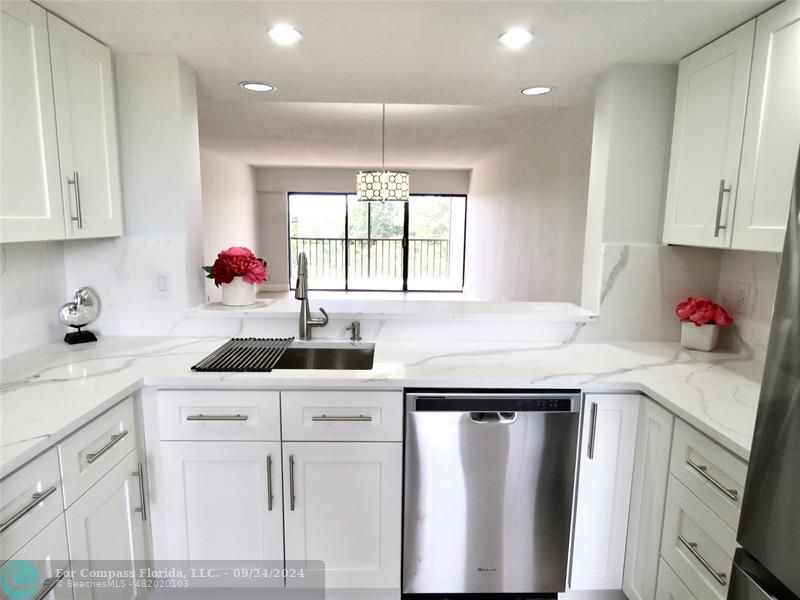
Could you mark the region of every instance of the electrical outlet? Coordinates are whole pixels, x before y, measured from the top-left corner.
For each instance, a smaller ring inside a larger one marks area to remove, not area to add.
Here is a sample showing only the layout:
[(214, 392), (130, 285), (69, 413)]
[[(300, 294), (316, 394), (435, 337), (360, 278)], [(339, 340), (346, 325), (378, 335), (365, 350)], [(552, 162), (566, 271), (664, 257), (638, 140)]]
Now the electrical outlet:
[(739, 281), (735, 283), (733, 290), (732, 307), (732, 311), (735, 313), (745, 315), (749, 312), (750, 304), (750, 295), (751, 287), (748, 283)]

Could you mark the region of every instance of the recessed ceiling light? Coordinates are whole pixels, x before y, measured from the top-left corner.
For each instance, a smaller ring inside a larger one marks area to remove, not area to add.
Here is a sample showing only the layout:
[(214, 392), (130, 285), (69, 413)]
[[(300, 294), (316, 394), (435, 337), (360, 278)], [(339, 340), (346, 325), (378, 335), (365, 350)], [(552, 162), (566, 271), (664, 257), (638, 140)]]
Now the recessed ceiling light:
[(551, 86), (532, 86), (521, 90), (521, 94), (528, 96), (536, 96), (546, 94), (551, 92), (554, 88)]
[(239, 84), (242, 88), (249, 91), (258, 92), (271, 92), (275, 90), (275, 86), (261, 82), (249, 81), (244, 81)]
[(301, 40), (303, 36), (300, 31), (288, 24), (278, 24), (269, 29), (267, 33), (270, 38), (277, 44), (286, 46), (294, 44)]
[(499, 41), (505, 46), (512, 49), (517, 49), (521, 48), (530, 42), (534, 37), (533, 33), (523, 28), (515, 27), (505, 32), (499, 36)]

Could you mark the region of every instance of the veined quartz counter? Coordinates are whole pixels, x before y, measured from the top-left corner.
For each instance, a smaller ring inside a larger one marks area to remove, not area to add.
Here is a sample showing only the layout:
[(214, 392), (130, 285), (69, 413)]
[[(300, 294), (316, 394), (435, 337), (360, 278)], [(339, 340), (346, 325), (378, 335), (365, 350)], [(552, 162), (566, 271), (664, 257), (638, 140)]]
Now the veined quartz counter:
[(9, 473), (142, 386), (218, 389), (248, 388), (281, 389), (337, 388), (399, 390), (405, 387), (437, 387), (578, 388), (591, 392), (641, 391), (742, 458), (748, 460), (764, 364), (747, 355), (721, 352), (705, 353), (687, 351), (676, 344), (658, 343), (536, 344), (512, 343), (378, 342), (373, 371), (301, 371), (277, 370), (270, 373), (194, 373), (189, 368), (227, 340), (219, 338), (105, 337), (97, 343), (71, 347), (58, 342), (0, 361), (0, 477)]

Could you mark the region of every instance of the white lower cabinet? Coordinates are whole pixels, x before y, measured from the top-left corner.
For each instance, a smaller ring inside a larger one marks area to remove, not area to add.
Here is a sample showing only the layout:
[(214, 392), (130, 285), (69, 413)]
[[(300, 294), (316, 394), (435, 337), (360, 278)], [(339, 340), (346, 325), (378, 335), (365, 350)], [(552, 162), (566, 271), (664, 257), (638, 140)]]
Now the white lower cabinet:
[(587, 394), (585, 397), (575, 521), (573, 543), (570, 588), (574, 590), (592, 590), (621, 589), (622, 581), (639, 408), (642, 396), (634, 394)]
[(656, 589), (667, 486), (669, 475), (672, 442), (675, 418), (671, 413), (651, 400), (643, 399), (639, 418), (630, 511), (623, 583), (622, 588), (629, 600), (653, 600), (656, 596)]
[[(3, 565), (3, 581), (11, 583), (15, 581), (30, 581), (30, 587), (21, 588), (14, 586), (9, 590), (2, 588), (8, 592), (19, 590), (18, 597), (33, 598), (44, 600), (73, 600), (73, 591), (67, 584), (65, 572), (70, 569), (69, 552), (66, 533), (65, 519), (63, 513), (33, 538), (12, 557), (9, 562)], [(3, 598), (14, 597), (10, 595), (3, 594)]]
[[(102, 570), (129, 570), (134, 572), (143, 565), (136, 562), (146, 560), (144, 519), (147, 515), (143, 488), (140, 484), (141, 471), (136, 451), (133, 451), (70, 507), (66, 510), (66, 519), (70, 548), (70, 555), (76, 569), (88, 568)], [(120, 600), (146, 597), (141, 589), (134, 586), (135, 578), (123, 579), (127, 587), (115, 589), (113, 597)], [(110, 591), (100, 588), (82, 587), (75, 590), (75, 600), (103, 599)]]
[(655, 593), (655, 600), (695, 600), (695, 598), (688, 589), (672, 570), (666, 562), (662, 559), (659, 564), (658, 577), (658, 581)]
[[(161, 442), (160, 504), (166, 519), (166, 555), (158, 558), (183, 560), (277, 561), (283, 565), (283, 528), (281, 486), (281, 442)], [(282, 579), (275, 582), (282, 585)]]
[[(402, 455), (402, 444), (394, 442), (289, 442), (283, 444), (284, 474), (286, 561), (324, 561), (326, 588), (400, 588)], [(289, 579), (287, 585), (296, 583)]]

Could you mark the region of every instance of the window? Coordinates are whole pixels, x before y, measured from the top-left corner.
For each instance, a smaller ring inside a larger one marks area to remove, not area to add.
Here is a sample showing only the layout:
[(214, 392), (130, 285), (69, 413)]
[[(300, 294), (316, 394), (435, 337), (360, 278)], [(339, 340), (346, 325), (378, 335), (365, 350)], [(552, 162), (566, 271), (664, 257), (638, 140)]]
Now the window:
[(313, 289), (345, 290), (418, 291), (461, 291), (463, 286), (466, 196), (412, 195), (409, 202), (359, 202), (354, 195), (289, 193), (289, 239), (290, 283), (295, 285), (297, 257), (300, 252), (306, 252), (309, 265), (309, 287)]

